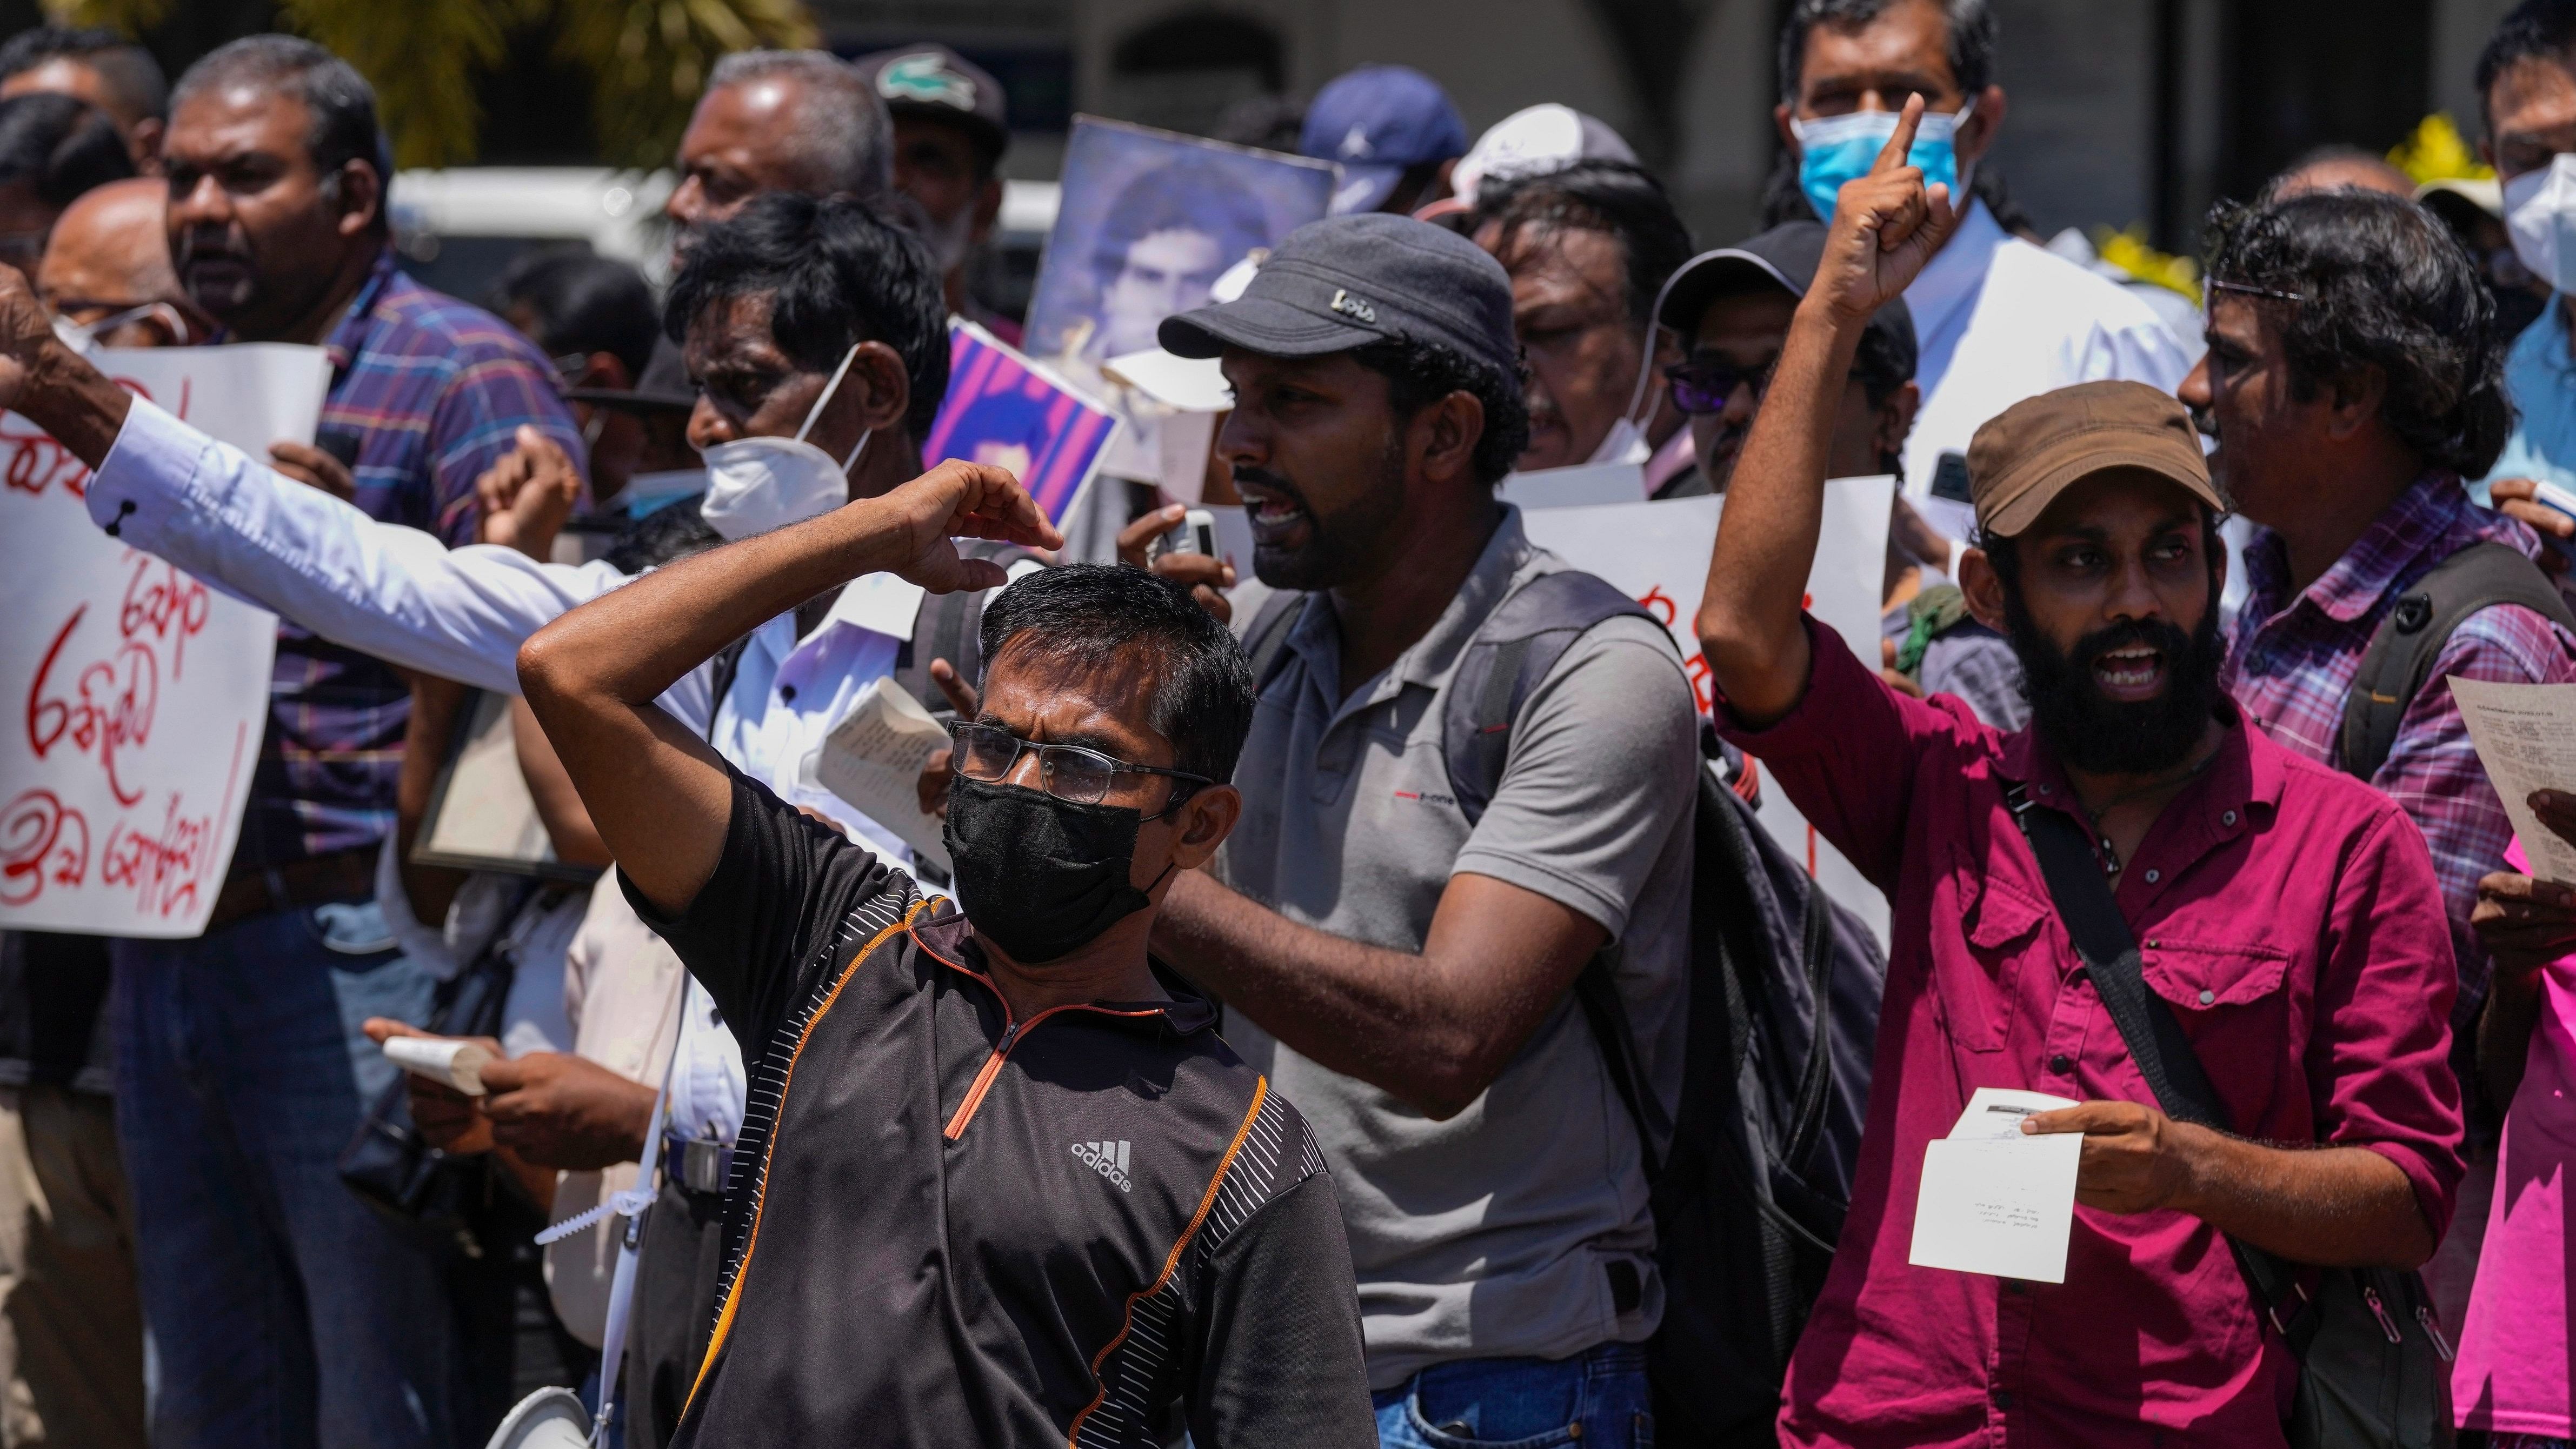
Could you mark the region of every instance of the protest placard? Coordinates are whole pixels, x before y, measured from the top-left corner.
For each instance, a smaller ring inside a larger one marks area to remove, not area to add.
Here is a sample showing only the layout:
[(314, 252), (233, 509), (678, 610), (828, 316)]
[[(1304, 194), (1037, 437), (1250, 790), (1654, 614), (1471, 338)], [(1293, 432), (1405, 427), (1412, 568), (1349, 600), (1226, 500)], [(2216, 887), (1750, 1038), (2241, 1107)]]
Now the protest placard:
[[(84, 511), (88, 469), (24, 417), (0, 417), (0, 614), (14, 623), (0, 643), (0, 676), (13, 725), (0, 740), (0, 927), (148, 937), (186, 937), (201, 933), (230, 863), (267, 716), (276, 619), (100, 532)], [(262, 457), (273, 440), (312, 441), (330, 364), (320, 348), (267, 345), (99, 352), (95, 361), (122, 385), (224, 441)]]
[(1000, 466), (1013, 473), (1054, 522), (1061, 523), (1074, 498), (1095, 473), (1121, 422), (1108, 408), (973, 323), (954, 318), (950, 324), (951, 368), (948, 388), (924, 449), (925, 465), (954, 459)]
[(1297, 226), (1325, 217), (1337, 173), (1333, 164), (1086, 116), (1076, 116), (1065, 152), (1060, 207), (1046, 244), (1027, 319), (1027, 350), (1087, 386), (1107, 359), (1157, 346), (1156, 331), (1164, 317), (1205, 305), (1216, 280), (1255, 249), (1272, 246)]
[[(1713, 703), (1709, 671), (1694, 630), (1723, 498), (1696, 498), (1524, 511), (1524, 524), (1532, 541), (1622, 589), (1664, 623), (1676, 641), (1702, 711)], [(1808, 585), (1807, 608), (1868, 663), (1879, 659), (1880, 601), (1894, 478), (1882, 476), (1833, 480), (1825, 490), (1825, 517)], [(1832, 897), (1862, 917), (1885, 945), (1890, 913), (1885, 897), (1812, 828), (1778, 788), (1762, 790), (1759, 815), (1781, 845), (1804, 862)]]

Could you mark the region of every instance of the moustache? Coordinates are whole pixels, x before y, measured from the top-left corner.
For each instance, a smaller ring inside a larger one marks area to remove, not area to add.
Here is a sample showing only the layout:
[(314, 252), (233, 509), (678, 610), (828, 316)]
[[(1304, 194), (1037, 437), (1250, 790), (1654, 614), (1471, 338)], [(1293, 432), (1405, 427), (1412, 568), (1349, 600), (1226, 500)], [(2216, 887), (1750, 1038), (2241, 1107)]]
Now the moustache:
[(191, 229), (181, 232), (173, 259), (176, 265), (183, 267), (200, 260), (243, 260), (247, 249), (237, 244), (228, 229)]
[(2104, 655), (2133, 646), (2150, 647), (2163, 652), (2169, 662), (2182, 659), (2192, 647), (2192, 637), (2177, 626), (2165, 621), (2134, 620), (2085, 635), (2068, 651), (2067, 658), (2080, 677), (2089, 682), (2093, 665)]
[(1306, 501), (1300, 489), (1282, 474), (1250, 465), (1236, 464), (1230, 468), (1232, 479), (1239, 486), (1249, 484), (1284, 497), (1300, 509), (1306, 509)]

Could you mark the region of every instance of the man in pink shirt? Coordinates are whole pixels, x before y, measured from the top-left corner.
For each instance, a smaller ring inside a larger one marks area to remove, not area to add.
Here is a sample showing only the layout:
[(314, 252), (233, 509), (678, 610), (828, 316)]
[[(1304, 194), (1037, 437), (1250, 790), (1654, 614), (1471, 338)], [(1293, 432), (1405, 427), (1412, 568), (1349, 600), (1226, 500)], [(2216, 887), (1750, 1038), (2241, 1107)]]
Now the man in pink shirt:
[[(2266, 1326), (2222, 1234), (2308, 1265), (2413, 1267), (2445, 1229), (2460, 1171), (2458, 1088), (2444, 1066), (2454, 974), (2443, 908), (2422, 835), (2386, 796), (2273, 745), (2218, 688), (2219, 510), (2188, 417), (2171, 398), (2134, 383), (2089, 383), (2021, 402), (1978, 431), (1968, 461), (1983, 548), (1965, 556), (1962, 582), (1977, 617), (2011, 637), (2029, 680), (2033, 725), (2005, 735), (1953, 701), (1896, 694), (1800, 608), (1818, 533), (1833, 408), (1865, 321), (1911, 279), (1954, 224), (1947, 194), (1903, 163), (1921, 105), (1914, 101), (1870, 175), (1845, 187), (1824, 260), (1796, 318), (1733, 481), (1697, 626), (1720, 692), (1719, 725), (1891, 899), (1894, 943), (1855, 1197), (1832, 1269), (1791, 1364), (1780, 1423), (1796, 1445), (2279, 1445), (2298, 1367), (2279, 1334)], [(2085, 1134), (2063, 1285), (1913, 1267), (1907, 1261), (1924, 1154), (1981, 1086), (2040, 1090), (2082, 1104), (2032, 1117), (2026, 1130)], [(2188, 1036), (2234, 1131), (2177, 1122), (2161, 1112), (2062, 923), (2006, 792), (2081, 824), (2141, 954), (2143, 980)]]

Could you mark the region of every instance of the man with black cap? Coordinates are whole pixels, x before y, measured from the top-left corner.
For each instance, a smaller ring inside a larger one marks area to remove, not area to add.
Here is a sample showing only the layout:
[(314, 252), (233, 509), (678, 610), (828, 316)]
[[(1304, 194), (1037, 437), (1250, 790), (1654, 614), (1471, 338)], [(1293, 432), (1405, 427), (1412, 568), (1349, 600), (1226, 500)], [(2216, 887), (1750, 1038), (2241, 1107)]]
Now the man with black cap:
[(1016, 346), (1021, 340), (1020, 325), (979, 305), (969, 296), (967, 271), (976, 250), (989, 238), (999, 216), (1004, 190), (996, 169), (1009, 141), (1006, 93), (994, 76), (944, 45), (924, 44), (880, 51), (852, 62), (861, 79), (885, 104), (894, 122), (894, 187), (919, 204), (929, 225), (924, 234), (942, 271), (948, 308)]
[(1262, 700), (1237, 778), (1245, 811), (1215, 870), (1177, 878), (1157, 925), (1157, 948), (1229, 1004), (1231, 1040), (1306, 1112), (1338, 1186), (1355, 1262), (1381, 1441), (1400, 1446), (1578, 1432), (1586, 1446), (1643, 1444), (1651, 1433), (1641, 1347), (1663, 1312), (1643, 1158), (1570, 987), (1607, 947), (1653, 1085), (1669, 1109), (1678, 1093), (1697, 731), (1693, 692), (1667, 637), (1648, 619), (1621, 615), (1579, 633), (1524, 697), (1481, 811), (1454, 788), (1442, 750), (1444, 710), (1483, 629), (1535, 585), (1604, 588), (1528, 542), (1518, 513), (1493, 492), (1527, 438), (1509, 281), (1500, 264), (1462, 236), (1406, 218), (1366, 213), (1313, 222), (1284, 239), (1238, 299), (1166, 320), (1160, 341), (1182, 356), (1219, 357), (1237, 398), (1216, 445), (1250, 511), (1258, 576), (1289, 595), (1249, 628)]
[[(1828, 232), (1821, 223), (1793, 220), (1736, 245), (1695, 256), (1667, 282), (1657, 321), (1682, 340), (1685, 360), (1665, 370), (1672, 405), (1687, 417), (1698, 464), (1657, 495), (1675, 497), (1724, 492), (1801, 298), (1812, 283)], [(1960, 589), (1940, 572), (1951, 565), (1953, 551), (1903, 500), (1893, 500), (1884, 581), (1885, 668), (1891, 683), (1915, 693), (1957, 693), (1988, 723), (2012, 730), (2028, 720), (2017, 665), (2001, 635), (1974, 620)], [(1902, 474), (1901, 452), (1921, 396), (1914, 379), (1917, 352), (1910, 314), (1900, 297), (1869, 317), (1835, 408), (1827, 477)]]
[[(2089, 382), (2020, 401), (1977, 430), (1966, 463), (1982, 548), (1963, 559), (1963, 584), (1978, 617), (2009, 634), (2032, 683), (2033, 727), (2007, 735), (1946, 700), (1918, 701), (1888, 687), (1803, 612), (1836, 405), (1868, 319), (1903, 290), (1956, 223), (1946, 191), (1903, 162), (1923, 105), (1915, 98), (1868, 174), (1844, 186), (1816, 281), (1803, 296), (1729, 492), (1697, 625), (1719, 694), (1718, 725), (1894, 903), (1891, 953), (1862, 1153), (1841, 1247), (1790, 1364), (1780, 1435), (1786, 1445), (2278, 1444), (2299, 1363), (2265, 1319), (2296, 1332), (2309, 1320), (2297, 1294), (2259, 1304), (2230, 1246), (2309, 1268), (2414, 1267), (2439, 1241), (2461, 1173), (2459, 1094), (2444, 1065), (2453, 977), (2441, 901), (2421, 838), (2388, 798), (2274, 744), (2219, 688), (2220, 498), (2184, 407), (2144, 383)], [(2074, 1104), (2029, 1114), (1996, 1150), (2045, 1134), (2079, 1133), (2071, 1231), (2058, 1283), (1915, 1265), (1928, 1163), (1955, 1121), (1983, 1088), (2034, 1090)], [(2378, 1319), (2433, 1359), (2416, 1303), (2401, 1291)]]

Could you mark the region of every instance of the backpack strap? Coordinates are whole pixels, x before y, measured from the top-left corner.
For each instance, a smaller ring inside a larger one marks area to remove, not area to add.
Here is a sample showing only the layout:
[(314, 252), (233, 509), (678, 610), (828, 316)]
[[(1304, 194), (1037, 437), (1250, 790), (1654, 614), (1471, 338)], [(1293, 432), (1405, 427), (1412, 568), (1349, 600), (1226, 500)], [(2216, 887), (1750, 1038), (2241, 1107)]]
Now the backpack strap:
[(1241, 640), (1255, 679), (1256, 693), (1265, 690), (1281, 665), (1287, 640), (1299, 618), (1308, 595), (1300, 591), (1281, 590), (1273, 593), (1264, 601)]
[[(1451, 791), (1472, 828), (1491, 801), (1507, 765), (1513, 725), (1529, 697), (1581, 634), (1615, 616), (1653, 617), (1625, 594), (1592, 574), (1566, 569), (1533, 578), (1504, 598), (1465, 646), (1446, 695), (1442, 738)], [(1660, 1101), (1646, 1081), (1631, 1022), (1615, 983), (1618, 950), (1614, 944), (1595, 954), (1578, 975), (1572, 992), (1602, 1053), (1611, 1085), (1639, 1131), (1641, 1155), (1650, 1186), (1659, 1180), (1662, 1166), (1656, 1146), (1671, 1130)]]
[[(2006, 802), (2035, 854), (2056, 909), (2106, 1010), (2161, 1110), (2170, 1117), (2230, 1133), (2229, 1115), (2174, 1013), (2144, 982), (2142, 954), (2108, 884), (2085, 831), (2062, 811), (2034, 807), (2022, 785), (2013, 782), (2005, 788)], [(2295, 1348), (2303, 1351), (2310, 1326), (2292, 1327), (2301, 1293), (2288, 1262), (2227, 1234), (2227, 1240), (2259, 1305)]]
[(714, 656), (706, 736), (712, 743), (723, 704), (739, 674), (743, 658), (753, 637), (747, 633), (727, 645)]
[(2444, 558), (2399, 597), (2372, 635), (2347, 696), (2339, 736), (2339, 764), (2344, 771), (2368, 782), (2391, 753), (2403, 716), (2429, 680), (2432, 668), (2454, 630), (2471, 615), (2500, 604), (2520, 604), (2576, 633), (2576, 616), (2541, 569), (2515, 548), (2483, 541)]
[(1661, 638), (1662, 624), (1618, 589), (1590, 573), (1569, 569), (1536, 576), (1512, 592), (1493, 610), (1463, 650), (1445, 698), (1442, 737), (1450, 786), (1471, 827), (1479, 820), (1503, 777), (1516, 718), (1530, 696), (1580, 635), (1613, 617), (1632, 616), (1654, 623)]

